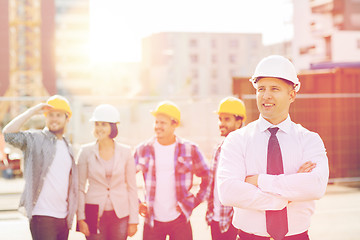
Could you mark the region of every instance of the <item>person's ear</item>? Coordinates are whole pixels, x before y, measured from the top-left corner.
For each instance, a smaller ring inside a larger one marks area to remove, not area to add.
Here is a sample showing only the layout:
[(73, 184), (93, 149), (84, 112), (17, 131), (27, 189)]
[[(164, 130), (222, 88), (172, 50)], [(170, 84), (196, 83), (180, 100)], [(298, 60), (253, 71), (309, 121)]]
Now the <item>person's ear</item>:
[(291, 90), (290, 95), (289, 93), (289, 98), (291, 102), (294, 102), (296, 97), (296, 93), (297, 94), (295, 90)]

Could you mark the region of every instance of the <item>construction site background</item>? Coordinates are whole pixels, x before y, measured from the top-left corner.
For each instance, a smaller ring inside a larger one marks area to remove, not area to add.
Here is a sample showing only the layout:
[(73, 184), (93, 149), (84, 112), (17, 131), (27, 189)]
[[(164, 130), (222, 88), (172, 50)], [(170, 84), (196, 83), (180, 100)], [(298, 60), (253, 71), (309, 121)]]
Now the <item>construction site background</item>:
[[(97, 105), (105, 103), (114, 105), (120, 111), (120, 124), (118, 125), (119, 133), (115, 140), (134, 147), (154, 135), (153, 124), (154, 118), (150, 113), (163, 98), (153, 98), (149, 97), (137, 98), (130, 98), (103, 96), (73, 96), (68, 98), (72, 108), (73, 114), (67, 129), (66, 136), (70, 139), (76, 154), (81, 145), (95, 140), (92, 134), (93, 124), (89, 120), (93, 111)], [(192, 99), (184, 98), (169, 98), (180, 107), (181, 113), (181, 121), (180, 125), (176, 131), (176, 134), (198, 144), (201, 150), (209, 162), (216, 146), (222, 139), (219, 134), (218, 125), (218, 117), (215, 112), (220, 101), (225, 96), (215, 96), (217, 97)], [(38, 115), (33, 117), (24, 125), (23, 130), (32, 129), (42, 129), (45, 125), (44, 116)], [(46, 101), (46, 97), (29, 97), (21, 99), (35, 104)], [(10, 156), (11, 158), (13, 153), (17, 156), (22, 153), (17, 149), (13, 148), (9, 145), (5, 145), (12, 150)], [(2, 123), (4, 127), (11, 119), (8, 114)], [(15, 99), (0, 98), (0, 104), (4, 101), (14, 101)]]
[[(360, 104), (360, 68), (336, 68), (324, 70), (311, 70), (298, 74), (302, 85), (295, 101), (290, 108), (290, 115), (293, 121), (302, 125), (309, 130), (319, 133), (324, 142), (329, 160), (330, 172), (330, 182), (339, 181), (349, 181), (355, 182), (360, 181), (360, 125), (358, 121), (360, 114), (356, 107)], [(181, 123), (176, 132), (180, 136), (198, 144), (209, 163), (215, 148), (223, 139), (219, 136), (218, 123), (218, 117), (215, 113), (219, 103), (225, 96), (163, 98), (157, 97), (135, 97), (131, 98), (116, 96), (68, 96), (73, 110), (73, 115), (66, 134), (72, 143), (76, 153), (81, 145), (95, 140), (92, 134), (93, 127), (89, 119), (96, 106), (105, 103), (112, 104), (120, 111), (121, 121), (119, 125), (119, 134), (116, 140), (134, 147), (154, 135), (153, 124), (153, 116), (149, 113), (161, 100), (172, 100), (178, 105), (181, 111)], [(256, 103), (255, 90), (247, 77), (233, 79), (233, 94), (240, 97), (245, 103), (247, 112), (247, 123), (256, 120), (259, 116)], [(47, 97), (17, 97), (10, 98), (2, 97), (0, 101), (0, 105), (6, 102), (25, 102), (25, 107), (47, 99)], [(35, 116), (25, 125), (24, 129), (42, 129), (44, 125), (44, 116)], [(2, 120), (3, 126), (13, 118), (12, 112), (8, 112)], [(18, 150), (12, 149), (17, 157), (22, 153)]]
[[(326, 148), (329, 161), (330, 175), (330, 181), (360, 181), (360, 123), (359, 125), (360, 113), (358, 107), (360, 103), (360, 67), (351, 67), (347, 66), (337, 67), (333, 67), (329, 69), (307, 70), (298, 74), (301, 83), (301, 87), (296, 97), (295, 102), (291, 104), (290, 111), (290, 116), (293, 121), (300, 124), (311, 131), (318, 133), (324, 142)], [(260, 116), (257, 108), (255, 94), (253, 86), (249, 83), (248, 78), (239, 78), (234, 78), (233, 85), (233, 93), (237, 95), (244, 100), (248, 113), (249, 122), (255, 120)]]

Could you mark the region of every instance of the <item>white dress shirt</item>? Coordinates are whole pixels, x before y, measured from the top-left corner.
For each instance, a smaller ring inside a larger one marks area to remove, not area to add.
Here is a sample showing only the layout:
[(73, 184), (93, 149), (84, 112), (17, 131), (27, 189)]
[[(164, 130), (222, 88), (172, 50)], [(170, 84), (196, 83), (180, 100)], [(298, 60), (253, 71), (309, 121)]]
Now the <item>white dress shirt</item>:
[[(288, 224), (289, 231), (287, 236), (301, 233), (309, 229), (310, 223), (310, 218), (314, 211), (315, 205), (315, 200), (323, 196), (325, 192), (329, 175), (328, 160), (323, 142), (318, 134), (310, 131), (298, 124), (293, 123), (289, 117), (284, 121), (275, 126), (260, 116), (260, 118), (244, 127), (229, 134), (222, 145), (217, 176), (220, 201), (225, 205), (234, 206), (233, 226), (248, 233), (267, 237), (265, 210), (280, 210), (287, 206)], [(268, 141), (270, 136), (269, 127), (278, 127), (277, 137), (281, 148), (284, 170), (284, 174), (278, 175), (267, 175), (267, 153)], [(308, 161), (316, 163), (316, 167), (309, 173), (297, 173), (301, 165)], [(258, 187), (245, 182), (245, 177), (252, 175), (258, 175)]]

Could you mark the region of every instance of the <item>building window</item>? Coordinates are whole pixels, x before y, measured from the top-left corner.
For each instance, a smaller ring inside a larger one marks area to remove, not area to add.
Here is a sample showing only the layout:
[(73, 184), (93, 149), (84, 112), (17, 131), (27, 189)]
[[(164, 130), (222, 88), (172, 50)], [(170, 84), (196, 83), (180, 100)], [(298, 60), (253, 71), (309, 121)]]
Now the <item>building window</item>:
[(331, 48), (332, 40), (331, 36), (328, 36), (324, 38), (325, 42), (325, 55), (329, 61), (332, 59), (332, 53)]
[(333, 23), (335, 28), (342, 30), (344, 29), (344, 24), (345, 18), (343, 14), (334, 14), (333, 19)]
[(353, 13), (352, 15), (351, 13), (350, 19), (351, 23), (353, 26), (354, 27), (359, 28), (360, 26), (360, 13)]
[(217, 55), (212, 55), (211, 58), (211, 62), (213, 63), (217, 63), (218, 57), (217, 59)]
[(299, 50), (299, 54), (302, 55), (307, 54), (311, 54), (316, 48), (316, 46), (314, 45), (307, 45), (309, 46), (300, 47)]
[(198, 45), (198, 43), (196, 39), (190, 39), (189, 44), (190, 47), (197, 47)]
[(230, 48), (238, 48), (239, 44), (238, 40), (230, 40), (229, 44)]
[(198, 55), (196, 54), (192, 54), (191, 53), (190, 58), (191, 63), (198, 63)]
[(233, 77), (237, 75), (236, 72), (236, 70), (234, 69), (230, 69), (229, 73), (231, 77)]
[(260, 44), (258, 42), (256, 39), (253, 39), (248, 42), (250, 49), (254, 50), (252, 49), (258, 49)]
[(217, 43), (215, 39), (212, 39), (211, 42), (211, 46), (214, 50), (217, 46)]
[(229, 62), (232, 63), (236, 63), (237, 57), (236, 59), (236, 55), (232, 54), (230, 55), (229, 56)]
[(212, 69), (211, 74), (211, 78), (213, 79), (217, 79), (218, 78), (218, 74), (216, 69)]
[(199, 93), (199, 86), (196, 82), (195, 84), (193, 84), (191, 92), (192, 95), (198, 95)]
[(210, 90), (213, 95), (215, 95), (219, 93), (219, 91), (217, 90), (219, 90), (217, 85), (215, 82), (211, 84), (211, 90)]
[(197, 79), (199, 77), (198, 70), (196, 69), (192, 69), (191, 72), (191, 76), (193, 79)]

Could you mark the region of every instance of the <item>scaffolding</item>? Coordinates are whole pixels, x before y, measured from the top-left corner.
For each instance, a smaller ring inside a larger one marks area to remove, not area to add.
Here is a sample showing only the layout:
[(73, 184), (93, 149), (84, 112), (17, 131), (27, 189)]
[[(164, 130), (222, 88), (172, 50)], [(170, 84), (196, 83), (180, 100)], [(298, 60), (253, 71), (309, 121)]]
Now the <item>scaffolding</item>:
[[(4, 95), (5, 98), (20, 99), (26, 97), (30, 97), (49, 96), (42, 82), (41, 51), (41, 0), (9, 0), (9, 57), (10, 61), (9, 78), (9, 87)], [(0, 102), (0, 120), (3, 120), (8, 112), (11, 118), (26, 110), (29, 107), (34, 104), (34, 102), (24, 101), (4, 101)]]

